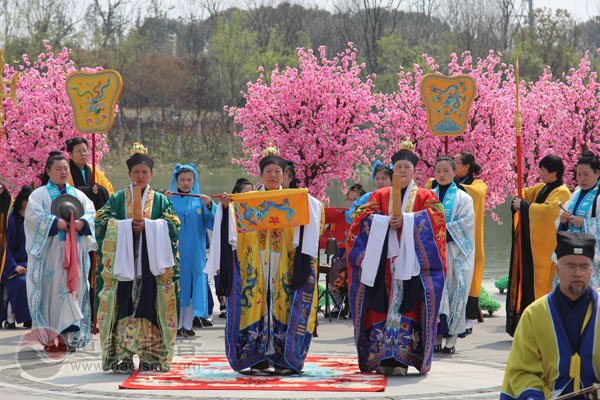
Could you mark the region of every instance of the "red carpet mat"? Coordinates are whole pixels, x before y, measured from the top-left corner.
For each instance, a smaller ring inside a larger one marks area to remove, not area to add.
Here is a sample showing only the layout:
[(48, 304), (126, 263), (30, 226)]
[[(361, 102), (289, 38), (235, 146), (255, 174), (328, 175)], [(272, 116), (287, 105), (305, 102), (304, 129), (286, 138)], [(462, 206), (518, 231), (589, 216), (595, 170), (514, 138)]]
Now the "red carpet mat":
[(369, 392), (384, 391), (386, 387), (386, 377), (375, 373), (360, 373), (356, 358), (328, 357), (306, 357), (303, 374), (289, 376), (267, 375), (248, 375), (237, 373), (231, 369), (226, 357), (183, 357), (172, 364), (170, 371), (166, 373), (154, 372), (135, 372), (119, 387), (123, 389), (184, 390), (268, 390), (291, 391), (332, 391)]

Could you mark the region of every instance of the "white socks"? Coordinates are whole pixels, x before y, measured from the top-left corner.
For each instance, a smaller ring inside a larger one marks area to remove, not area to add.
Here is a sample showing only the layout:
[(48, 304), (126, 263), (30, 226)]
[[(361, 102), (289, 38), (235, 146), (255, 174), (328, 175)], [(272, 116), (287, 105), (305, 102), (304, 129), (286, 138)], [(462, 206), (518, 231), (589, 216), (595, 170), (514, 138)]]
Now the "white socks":
[(478, 321), (475, 319), (466, 319), (466, 326), (465, 324), (466, 329), (472, 329), (475, 324)]
[(191, 299), (190, 301), (190, 305), (186, 307), (181, 307), (180, 314), (178, 329), (192, 330), (193, 321), (194, 317), (194, 310), (191, 305)]

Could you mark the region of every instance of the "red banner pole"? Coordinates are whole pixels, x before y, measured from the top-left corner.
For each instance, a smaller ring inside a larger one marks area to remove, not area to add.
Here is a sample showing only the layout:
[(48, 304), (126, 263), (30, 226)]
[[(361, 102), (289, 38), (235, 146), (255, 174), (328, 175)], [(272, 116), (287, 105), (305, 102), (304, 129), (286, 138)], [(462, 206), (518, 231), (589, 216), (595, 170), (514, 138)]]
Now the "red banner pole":
[(449, 140), (448, 136), (445, 136), (445, 151), (444, 155), (448, 155)]
[(519, 75), (518, 54), (516, 57), (516, 114), (515, 120), (516, 134), (516, 146), (517, 155), (516, 153), (517, 163), (517, 187), (518, 197), (522, 199), (522, 165), (521, 142), (522, 120), (520, 106), (520, 84)]
[[(520, 84), (519, 73), (518, 54), (516, 57), (515, 71), (516, 91), (516, 113), (515, 117), (516, 139), (517, 184), (517, 194), (518, 198), (522, 199), (522, 161), (521, 140), (522, 120), (520, 106)], [(522, 219), (519, 208), (517, 230), (518, 259), (519, 277), (519, 288), (517, 300), (517, 308), (520, 303), (520, 298), (522, 294), (523, 265), (522, 262), (522, 238), (521, 229)], [(524, 311), (519, 309), (520, 312)]]
[[(93, 335), (97, 334), (97, 321), (95, 303), (96, 293), (95, 276), (95, 272), (97, 265), (97, 253), (95, 252), (91, 252), (92, 256), (91, 275), (90, 279), (91, 281), (92, 291), (93, 295), (91, 301), (91, 307), (93, 327)], [(92, 190), (96, 183), (95, 174), (96, 176), (96, 133), (92, 133)]]

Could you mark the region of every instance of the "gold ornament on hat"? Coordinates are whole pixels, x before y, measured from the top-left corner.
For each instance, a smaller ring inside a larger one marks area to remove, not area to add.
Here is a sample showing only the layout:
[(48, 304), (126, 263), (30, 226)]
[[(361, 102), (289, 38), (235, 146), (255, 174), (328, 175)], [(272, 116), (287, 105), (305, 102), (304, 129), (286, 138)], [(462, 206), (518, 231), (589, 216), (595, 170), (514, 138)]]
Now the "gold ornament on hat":
[(264, 157), (271, 156), (279, 156), (279, 152), (278, 148), (274, 146), (272, 142), (269, 142), (269, 146), (264, 150)]
[(136, 154), (147, 154), (148, 152), (147, 148), (142, 144), (139, 142), (134, 142), (132, 147), (130, 151), (130, 153), (132, 156)]
[(404, 141), (402, 141), (399, 145), (399, 149), (397, 150), (404, 150), (413, 151), (415, 147), (415, 146), (408, 136), (406, 136)]

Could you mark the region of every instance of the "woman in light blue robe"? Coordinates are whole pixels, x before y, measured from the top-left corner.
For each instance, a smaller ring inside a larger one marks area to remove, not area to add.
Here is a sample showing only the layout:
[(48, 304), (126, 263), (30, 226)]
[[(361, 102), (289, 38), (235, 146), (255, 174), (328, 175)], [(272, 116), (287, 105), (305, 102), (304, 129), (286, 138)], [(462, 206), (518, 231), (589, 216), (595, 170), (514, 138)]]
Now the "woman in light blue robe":
[[(449, 156), (442, 156), (435, 161), (435, 179), (432, 183), (432, 190), (444, 207), (446, 226), (446, 262), (447, 270), (438, 318), (438, 330), (434, 352), (455, 353), (457, 337), (464, 337), (466, 329), (466, 307), (474, 270), (475, 254), (475, 218), (473, 201), (464, 188), (454, 182), (456, 175), (456, 164), (453, 158)], [(445, 338), (445, 344), (442, 348), (442, 338)]]
[[(555, 223), (558, 231), (581, 232), (590, 234), (596, 237), (596, 254), (600, 254), (600, 159), (593, 153), (589, 151), (583, 152), (576, 165), (575, 175), (577, 182), (577, 188), (574, 190), (569, 199), (563, 206), (558, 218)], [(594, 289), (600, 287), (600, 264), (596, 258), (593, 262), (593, 272), (591, 284)], [(555, 277), (553, 284), (553, 288), (559, 283)]]
[[(89, 252), (97, 250), (94, 229), (95, 208), (92, 202), (84, 193), (68, 184), (69, 170), (68, 161), (59, 152), (51, 153), (46, 164), (46, 183), (32, 192), (26, 206), (24, 222), (26, 249), (28, 255), (26, 279), (27, 295), (32, 324), (36, 336), (47, 352), (65, 352), (84, 347), (90, 339), (90, 309), (88, 277), (90, 266)], [(84, 214), (80, 219), (74, 221), (77, 240), (76, 244), (67, 240), (68, 221), (51, 214), (51, 204), (60, 194), (68, 194), (76, 197), (83, 206)], [(77, 245), (77, 265), (71, 262), (68, 274), (65, 268), (65, 255), (70, 246)], [(77, 266), (77, 274), (69, 271)], [(74, 278), (71, 282), (66, 278)]]
[(207, 231), (213, 229), (216, 204), (207, 196), (197, 197), (176, 195), (175, 192), (200, 195), (199, 190), (198, 177), (194, 164), (177, 165), (174, 170), (170, 191), (166, 193), (172, 203), (181, 222), (181, 226), (179, 238), (180, 278), (180, 314), (178, 330), (178, 336), (195, 336), (191, 326), (195, 315), (204, 318), (208, 318), (208, 295), (207, 276), (203, 271), (206, 263)]

